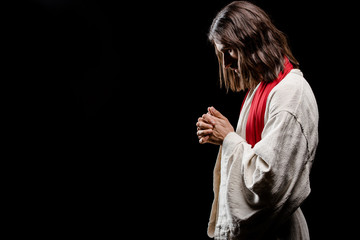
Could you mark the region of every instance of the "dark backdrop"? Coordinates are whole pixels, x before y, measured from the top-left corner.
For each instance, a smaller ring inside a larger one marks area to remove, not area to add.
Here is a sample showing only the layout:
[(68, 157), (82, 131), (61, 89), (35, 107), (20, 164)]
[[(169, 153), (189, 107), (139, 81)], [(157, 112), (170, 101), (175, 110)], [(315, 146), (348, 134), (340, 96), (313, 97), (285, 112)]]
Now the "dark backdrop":
[[(213, 48), (207, 39), (207, 31), (216, 13), (230, 1), (214, 1), (144, 2), (59, 0), (55, 1), (33, 0), (16, 3), (11, 21), (12, 38), (9, 62), (12, 67), (10, 97), (7, 101), (11, 107), (12, 136), (8, 142), (15, 143), (14, 156), (20, 157), (16, 167), (26, 179), (18, 182), (17, 191), (22, 196), (16, 201), (22, 221), (29, 228), (16, 232), (37, 236), (95, 236), (99, 239), (110, 239), (106, 236), (123, 239), (125, 234), (133, 239), (207, 239), (206, 231), (212, 200), (212, 173), (218, 146), (198, 144), (195, 125), (198, 117), (211, 105), (217, 108), (236, 126), (238, 116), (244, 93), (228, 93), (219, 88), (217, 60)], [(320, 115), (320, 141), (311, 176), (312, 193), (302, 207), (308, 223), (312, 239), (326, 239), (339, 235), (349, 234), (350, 221), (346, 220), (346, 213), (354, 211), (356, 204), (353, 184), (356, 180), (353, 165), (357, 159), (352, 154), (349, 126), (355, 123), (354, 108), (349, 107), (354, 101), (348, 89), (354, 79), (351, 73), (355, 43), (352, 36), (354, 19), (349, 5), (314, 4), (310, 1), (293, 2), (283, 1), (252, 1), (265, 10), (280, 30), (287, 34), (293, 53), (299, 61), (305, 77), (312, 87), (318, 102)]]

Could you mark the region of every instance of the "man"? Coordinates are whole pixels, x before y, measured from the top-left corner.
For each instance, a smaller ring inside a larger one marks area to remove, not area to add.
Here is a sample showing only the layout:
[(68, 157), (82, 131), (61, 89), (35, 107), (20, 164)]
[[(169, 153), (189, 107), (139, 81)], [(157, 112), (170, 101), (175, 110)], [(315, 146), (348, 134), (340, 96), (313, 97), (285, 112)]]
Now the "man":
[(200, 117), (196, 123), (199, 142), (220, 145), (219, 151), (214, 170), (214, 199), (209, 220), (208, 235), (217, 239), (309, 239), (309, 234), (305, 218), (301, 211), (300, 206), (310, 193), (309, 175), (318, 143), (318, 110), (316, 100), (310, 87), (299, 68), (299, 64), (291, 52), (284, 34), (275, 27), (265, 12), (253, 4), (243, 1), (235, 1), (224, 7), (214, 19), (209, 32), (209, 39), (214, 45), (219, 62), (220, 82), (228, 90), (237, 91), (248, 90), (242, 105), (236, 132), (226, 117), (213, 107), (208, 107), (208, 112)]

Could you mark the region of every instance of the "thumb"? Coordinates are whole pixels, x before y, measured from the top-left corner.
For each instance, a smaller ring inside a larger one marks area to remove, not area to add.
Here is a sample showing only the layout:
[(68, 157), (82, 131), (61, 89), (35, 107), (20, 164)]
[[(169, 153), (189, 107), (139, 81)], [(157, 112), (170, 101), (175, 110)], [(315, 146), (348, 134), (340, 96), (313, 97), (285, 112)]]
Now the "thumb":
[(209, 107), (209, 111), (211, 114), (212, 115), (219, 118), (225, 118), (221, 113), (212, 106), (213, 107)]

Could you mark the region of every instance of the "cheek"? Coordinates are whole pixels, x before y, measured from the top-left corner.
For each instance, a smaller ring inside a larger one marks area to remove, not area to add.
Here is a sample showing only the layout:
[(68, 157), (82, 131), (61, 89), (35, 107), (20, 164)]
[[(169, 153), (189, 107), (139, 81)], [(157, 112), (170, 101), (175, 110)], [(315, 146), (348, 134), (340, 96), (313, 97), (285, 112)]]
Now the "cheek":
[(237, 60), (238, 56), (237, 58), (237, 54), (234, 50), (230, 55), (230, 57)]

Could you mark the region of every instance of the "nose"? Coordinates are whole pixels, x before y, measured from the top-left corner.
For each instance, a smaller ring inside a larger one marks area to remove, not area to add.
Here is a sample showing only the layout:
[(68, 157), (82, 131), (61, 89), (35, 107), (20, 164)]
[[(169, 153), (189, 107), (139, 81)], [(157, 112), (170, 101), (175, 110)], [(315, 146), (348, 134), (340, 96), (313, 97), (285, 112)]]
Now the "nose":
[(231, 63), (227, 64), (224, 64), (226, 70), (227, 69), (231, 68)]
[(223, 58), (223, 64), (225, 68), (226, 69), (231, 68), (234, 61), (235, 60), (230, 57), (225, 55)]

